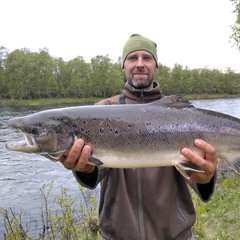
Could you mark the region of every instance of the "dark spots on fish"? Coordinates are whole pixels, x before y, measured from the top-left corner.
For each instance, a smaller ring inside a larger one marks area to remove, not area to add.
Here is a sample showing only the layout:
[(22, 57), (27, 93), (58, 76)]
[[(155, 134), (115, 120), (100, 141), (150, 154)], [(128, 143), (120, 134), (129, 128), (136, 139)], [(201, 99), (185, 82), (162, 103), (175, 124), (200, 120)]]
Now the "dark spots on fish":
[(54, 120), (58, 120), (66, 122), (70, 119), (63, 117), (62, 117), (58, 119), (56, 118), (54, 118)]
[(119, 130), (117, 129), (115, 129), (114, 133), (117, 137), (119, 134)]
[(113, 130), (115, 129), (109, 128), (110, 129), (104, 128), (99, 128), (99, 135), (103, 135), (108, 133), (113, 134), (118, 136), (120, 133), (121, 132), (117, 129)]
[(86, 130), (85, 133), (88, 137), (89, 136), (91, 135), (91, 131), (90, 130)]
[(72, 127), (75, 129), (77, 129), (77, 125), (74, 123), (73, 122)]
[(55, 134), (58, 134), (60, 131), (59, 130), (55, 130)]

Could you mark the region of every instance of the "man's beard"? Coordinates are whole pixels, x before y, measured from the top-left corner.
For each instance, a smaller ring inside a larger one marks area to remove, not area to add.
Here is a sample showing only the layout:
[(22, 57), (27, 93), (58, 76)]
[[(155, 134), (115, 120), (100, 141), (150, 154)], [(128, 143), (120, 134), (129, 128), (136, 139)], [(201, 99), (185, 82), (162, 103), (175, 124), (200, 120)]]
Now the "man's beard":
[(132, 80), (127, 80), (130, 85), (137, 89), (145, 89), (149, 88), (152, 83), (152, 80), (148, 79), (143, 81), (131, 79)]

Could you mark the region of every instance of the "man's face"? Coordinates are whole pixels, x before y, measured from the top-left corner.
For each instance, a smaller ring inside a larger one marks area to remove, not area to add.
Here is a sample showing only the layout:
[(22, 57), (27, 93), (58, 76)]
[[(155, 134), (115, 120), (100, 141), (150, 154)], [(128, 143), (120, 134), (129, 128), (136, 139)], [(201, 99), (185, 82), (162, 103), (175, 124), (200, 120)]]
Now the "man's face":
[(138, 89), (144, 88), (145, 89), (149, 89), (153, 87), (153, 82), (156, 69), (157, 69), (155, 60), (152, 55), (152, 54), (146, 51), (140, 50), (142, 51), (136, 51), (129, 54), (126, 59), (124, 63), (123, 71), (125, 72), (126, 78), (129, 84), (133, 86)]

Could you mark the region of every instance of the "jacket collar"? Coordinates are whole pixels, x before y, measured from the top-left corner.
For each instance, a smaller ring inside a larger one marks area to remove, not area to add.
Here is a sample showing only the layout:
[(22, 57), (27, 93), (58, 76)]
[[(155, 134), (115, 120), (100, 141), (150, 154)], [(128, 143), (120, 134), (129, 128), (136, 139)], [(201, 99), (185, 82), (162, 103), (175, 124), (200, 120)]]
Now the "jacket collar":
[(161, 92), (159, 83), (158, 83), (154, 81), (153, 84), (153, 88), (149, 90), (143, 89), (137, 89), (132, 86), (131, 86), (127, 81), (123, 90), (123, 93), (126, 97), (127, 102), (130, 103), (135, 103), (137, 102), (142, 103), (146, 103), (154, 101), (159, 99), (163, 97), (162, 92)]

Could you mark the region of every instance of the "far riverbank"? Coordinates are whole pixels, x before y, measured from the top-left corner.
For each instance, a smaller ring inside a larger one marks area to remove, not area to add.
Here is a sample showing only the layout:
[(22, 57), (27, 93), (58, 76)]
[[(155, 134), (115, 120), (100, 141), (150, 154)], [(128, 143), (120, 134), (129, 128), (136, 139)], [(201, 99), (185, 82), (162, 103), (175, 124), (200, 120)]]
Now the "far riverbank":
[[(0, 106), (10, 106), (8, 107), (15, 106), (46, 106), (57, 105), (61, 106), (66, 105), (76, 105), (93, 104), (103, 99), (101, 98), (96, 98), (92, 97), (90, 98), (54, 98), (34, 99), (1, 99), (0, 102)], [(240, 95), (217, 94), (194, 94), (192, 95), (186, 95), (185, 98), (189, 100), (214, 99), (229, 98), (236, 98), (240, 97)]]

